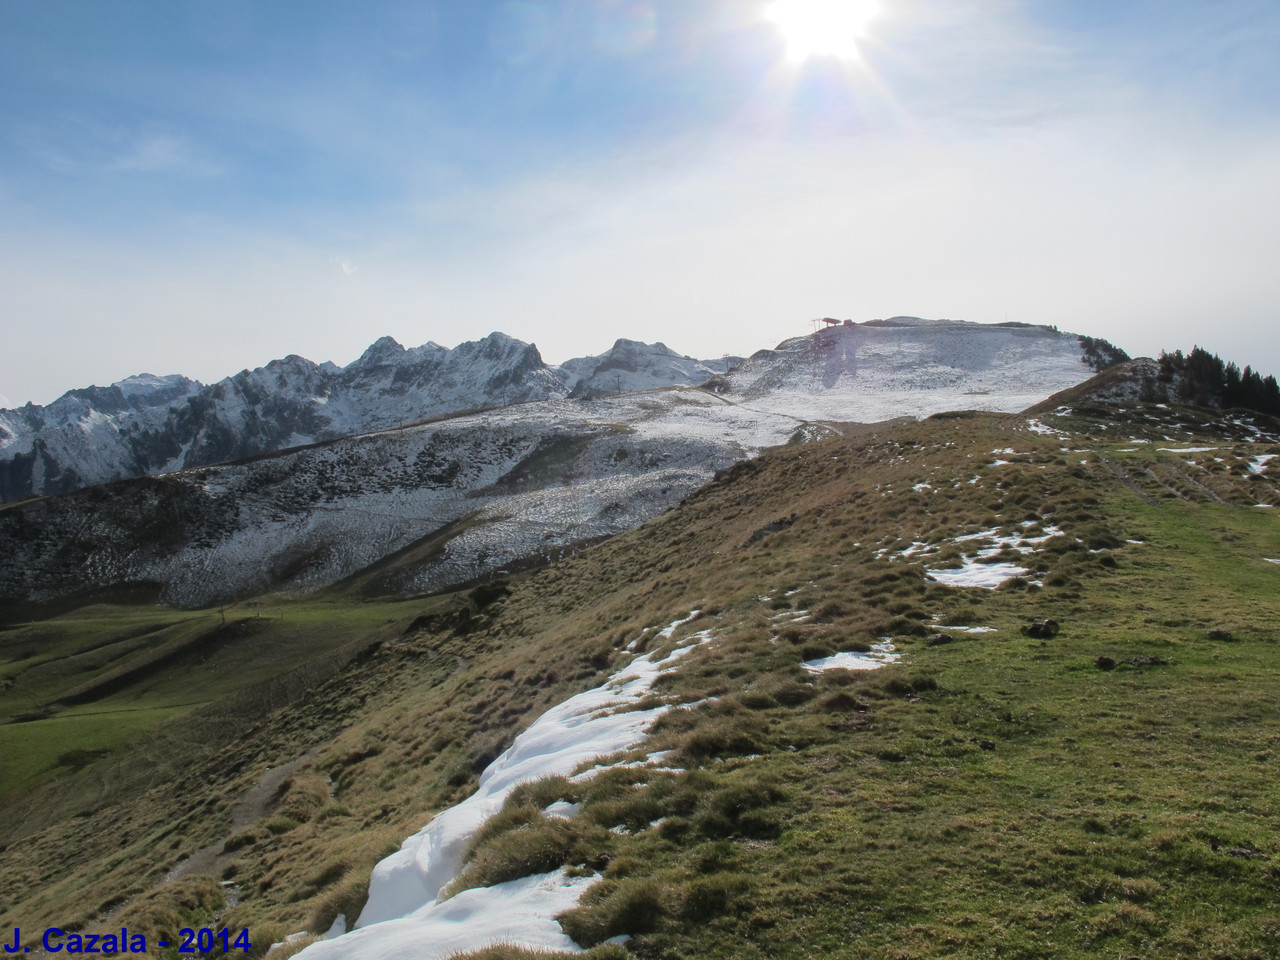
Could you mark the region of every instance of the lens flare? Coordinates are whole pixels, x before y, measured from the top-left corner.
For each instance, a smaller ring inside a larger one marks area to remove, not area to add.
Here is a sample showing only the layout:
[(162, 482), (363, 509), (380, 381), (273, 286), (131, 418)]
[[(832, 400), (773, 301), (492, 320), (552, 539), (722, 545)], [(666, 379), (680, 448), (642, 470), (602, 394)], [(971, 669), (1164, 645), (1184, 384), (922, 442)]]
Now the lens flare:
[(788, 59), (801, 60), (816, 56), (830, 56), (849, 58), (858, 56), (858, 40), (866, 34), (867, 26), (879, 12), (879, 4), (874, 0), (778, 0), (767, 8), (765, 16), (779, 28), (787, 44)]

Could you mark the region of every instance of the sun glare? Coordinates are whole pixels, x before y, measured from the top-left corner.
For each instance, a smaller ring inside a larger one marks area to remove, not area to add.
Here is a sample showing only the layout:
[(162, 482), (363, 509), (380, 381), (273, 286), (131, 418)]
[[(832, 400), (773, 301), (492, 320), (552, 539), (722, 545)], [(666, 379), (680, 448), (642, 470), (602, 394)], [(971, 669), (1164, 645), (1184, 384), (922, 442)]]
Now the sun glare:
[(868, 23), (880, 12), (877, 0), (777, 0), (766, 9), (766, 18), (778, 26), (786, 42), (788, 59), (799, 60), (814, 56), (835, 56), (845, 58), (858, 56), (857, 42), (865, 34)]

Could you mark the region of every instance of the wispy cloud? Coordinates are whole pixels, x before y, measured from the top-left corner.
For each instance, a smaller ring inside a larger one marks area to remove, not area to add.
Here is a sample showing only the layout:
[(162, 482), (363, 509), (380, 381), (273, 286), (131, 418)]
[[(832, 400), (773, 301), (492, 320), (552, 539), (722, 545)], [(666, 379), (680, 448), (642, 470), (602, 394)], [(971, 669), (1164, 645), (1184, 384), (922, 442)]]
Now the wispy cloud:
[(125, 174), (142, 173), (194, 178), (214, 177), (225, 172), (225, 167), (191, 137), (176, 132), (159, 132), (108, 125), (81, 118), (68, 118), (59, 123), (28, 124), (15, 134), (15, 140), (29, 155), (55, 173), (70, 175)]
[(225, 172), (223, 166), (214, 161), (191, 140), (172, 134), (145, 134), (132, 136), (111, 163), (112, 168), (120, 171), (146, 173), (163, 173), (189, 177), (202, 177), (215, 176)]

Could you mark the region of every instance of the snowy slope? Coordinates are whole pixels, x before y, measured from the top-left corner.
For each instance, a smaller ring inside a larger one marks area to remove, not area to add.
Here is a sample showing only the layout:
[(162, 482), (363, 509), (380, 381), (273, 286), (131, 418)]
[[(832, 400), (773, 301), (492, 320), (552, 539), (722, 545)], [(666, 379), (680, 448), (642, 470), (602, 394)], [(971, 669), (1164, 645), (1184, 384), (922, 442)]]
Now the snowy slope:
[(0, 599), (50, 599), (89, 587), (153, 583), (168, 604), (197, 605), (272, 589), (313, 589), (350, 576), (435, 534), (442, 542), (422, 563), (396, 570), (380, 588), (387, 592), (432, 591), (487, 576), (522, 561), (541, 561), (583, 544), (632, 528), (668, 508), (710, 479), (714, 471), (789, 439), (799, 425), (792, 417), (749, 410), (696, 390), (672, 390), (623, 397), (531, 403), (323, 444), (242, 463), (200, 468), (42, 500), (0, 512)]
[[(655, 722), (673, 706), (670, 702), (638, 709), (662, 674), (671, 671), (696, 647), (711, 640), (711, 631), (701, 631), (683, 639), (666, 657), (656, 660), (652, 653), (639, 656), (600, 686), (572, 697), (541, 715), (481, 775), (476, 793), (440, 814), (374, 868), (367, 903), (352, 931), (307, 948), (299, 955), (307, 960), (337, 960), (357, 956), (396, 960), (436, 960), (499, 943), (533, 949), (581, 951), (553, 918), (574, 906), (599, 875), (569, 878), (563, 870), (463, 892), (450, 899), (446, 888), (459, 874), (467, 844), (486, 820), (498, 812), (517, 785), (553, 775), (567, 776), (588, 765), (574, 780), (587, 780), (610, 768), (591, 761), (619, 754), (642, 743)], [(661, 755), (650, 755), (642, 763), (660, 763)]]
[(717, 393), (762, 411), (783, 412), (806, 419), (845, 422), (874, 422), (901, 416), (923, 416), (947, 410), (968, 409), (1012, 412), (1028, 407), (1050, 394), (1085, 381), (1095, 373), (1081, 337), (1047, 328), (1021, 325), (983, 325), (966, 322), (899, 317), (892, 320), (849, 323), (785, 341), (774, 350), (761, 350), (710, 384)]

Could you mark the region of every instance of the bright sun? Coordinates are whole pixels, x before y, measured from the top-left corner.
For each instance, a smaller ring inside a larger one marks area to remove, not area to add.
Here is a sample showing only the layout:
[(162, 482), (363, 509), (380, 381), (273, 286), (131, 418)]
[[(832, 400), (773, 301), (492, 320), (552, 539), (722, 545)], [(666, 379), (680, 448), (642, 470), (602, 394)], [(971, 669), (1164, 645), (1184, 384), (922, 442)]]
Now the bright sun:
[(865, 33), (868, 24), (880, 10), (876, 0), (777, 0), (767, 8), (766, 17), (779, 27), (787, 44), (787, 54), (790, 59), (801, 60), (813, 56), (831, 55), (844, 58), (858, 56), (857, 42)]

